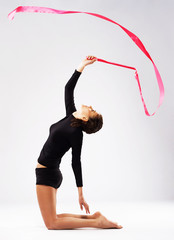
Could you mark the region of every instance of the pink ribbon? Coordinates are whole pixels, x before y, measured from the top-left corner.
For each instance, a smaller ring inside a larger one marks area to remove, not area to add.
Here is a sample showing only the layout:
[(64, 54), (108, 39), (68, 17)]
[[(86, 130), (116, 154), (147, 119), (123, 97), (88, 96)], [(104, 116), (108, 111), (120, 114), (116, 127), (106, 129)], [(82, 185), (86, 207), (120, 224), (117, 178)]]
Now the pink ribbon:
[(116, 65), (122, 67), (131, 69), (135, 70), (135, 77), (138, 83), (140, 93), (142, 101), (144, 106), (145, 112), (147, 116), (153, 116), (156, 112), (158, 108), (159, 108), (163, 101), (164, 95), (164, 88), (162, 80), (159, 72), (154, 62), (147, 51), (140, 39), (133, 33), (116, 22), (102, 15), (94, 13), (78, 11), (73, 11), (59, 10), (45, 7), (27, 6), (20, 6), (18, 7), (8, 14), (8, 18), (12, 21), (16, 12), (32, 12), (49, 13), (60, 14), (79, 13), (83, 13), (95, 16), (100, 18), (111, 22), (117, 25), (123, 29), (134, 42), (141, 50), (151, 61), (154, 67), (155, 72), (159, 88), (160, 92), (159, 104), (156, 110), (153, 114), (150, 115), (145, 104), (144, 97), (143, 99), (141, 87), (137, 70), (133, 67), (119, 64), (107, 61), (102, 59), (96, 58), (97, 60), (98, 61), (110, 64)]

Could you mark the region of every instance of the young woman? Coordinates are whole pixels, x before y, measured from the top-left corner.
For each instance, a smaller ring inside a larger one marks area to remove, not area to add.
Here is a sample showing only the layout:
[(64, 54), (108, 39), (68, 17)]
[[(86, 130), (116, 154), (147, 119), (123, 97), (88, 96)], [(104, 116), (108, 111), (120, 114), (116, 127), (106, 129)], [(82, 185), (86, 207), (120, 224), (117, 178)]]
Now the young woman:
[(63, 177), (59, 167), (63, 155), (72, 147), (72, 168), (74, 173), (79, 195), (79, 203), (82, 211), (84, 205), (86, 213), (90, 213), (88, 205), (83, 196), (82, 187), (83, 187), (81, 163), (81, 150), (83, 138), (83, 132), (90, 134), (97, 132), (102, 128), (103, 122), (102, 115), (98, 113), (90, 106), (82, 105), (80, 109), (77, 110), (74, 103), (74, 89), (79, 77), (86, 66), (95, 62), (96, 58), (93, 56), (88, 56), (88, 59), (83, 60), (73, 74), (65, 86), (65, 102), (66, 116), (59, 121), (51, 125), (49, 129), (49, 136), (41, 150), (37, 165), (35, 169), (36, 179), (36, 190), (38, 202), (43, 219), (47, 229), (67, 229), (87, 227), (102, 228), (122, 228), (122, 226), (110, 221), (99, 212), (96, 212), (92, 215), (81, 215), (64, 213), (62, 214), (56, 214), (56, 198), (57, 190), (61, 185)]

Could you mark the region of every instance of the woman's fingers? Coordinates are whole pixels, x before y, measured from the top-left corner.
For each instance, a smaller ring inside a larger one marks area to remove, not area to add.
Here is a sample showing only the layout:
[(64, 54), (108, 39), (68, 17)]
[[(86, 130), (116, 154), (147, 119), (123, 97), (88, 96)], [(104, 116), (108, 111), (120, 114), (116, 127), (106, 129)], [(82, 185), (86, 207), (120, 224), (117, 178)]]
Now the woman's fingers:
[(87, 210), (90, 215), (89, 207), (88, 206), (88, 210)]
[(89, 206), (85, 200), (84, 199), (80, 201), (79, 200), (81, 210), (83, 210), (83, 206), (85, 208), (86, 212), (86, 213), (90, 213), (89, 208)]
[(90, 213), (89, 209), (89, 205), (87, 203), (83, 206), (85, 206), (86, 212), (86, 213)]
[(87, 58), (88, 60), (92, 60), (97, 58), (94, 56), (88, 55)]
[(83, 209), (83, 204), (80, 204), (80, 207), (82, 211)]
[(87, 212), (90, 213), (89, 209), (89, 205), (87, 203)]

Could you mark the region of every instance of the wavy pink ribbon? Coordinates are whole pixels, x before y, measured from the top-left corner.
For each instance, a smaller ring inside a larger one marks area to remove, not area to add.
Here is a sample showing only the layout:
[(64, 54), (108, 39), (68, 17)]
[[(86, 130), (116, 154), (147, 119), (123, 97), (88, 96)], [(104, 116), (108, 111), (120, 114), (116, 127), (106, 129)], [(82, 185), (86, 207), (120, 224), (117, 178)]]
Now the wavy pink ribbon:
[(59, 10), (45, 7), (27, 6), (20, 6), (18, 7), (8, 14), (8, 18), (11, 20), (13, 20), (14, 16), (16, 13), (17, 12), (34, 12), (47, 13), (62, 14), (79, 13), (83, 13), (95, 16), (100, 18), (111, 22), (117, 25), (123, 29), (134, 42), (142, 51), (151, 61), (154, 67), (155, 72), (159, 88), (160, 92), (159, 104), (156, 110), (153, 114), (150, 115), (147, 109), (142, 93), (141, 87), (137, 70), (133, 67), (119, 64), (107, 61), (102, 59), (96, 58), (97, 60), (98, 61), (110, 64), (116, 65), (122, 67), (131, 69), (135, 70), (135, 77), (138, 83), (140, 93), (142, 101), (144, 106), (145, 112), (147, 116), (153, 116), (156, 112), (158, 108), (159, 108), (163, 101), (164, 95), (164, 88), (162, 80), (158, 70), (154, 62), (145, 48), (143, 44), (139, 38), (133, 33), (116, 22), (102, 15), (94, 13), (78, 11), (73, 11)]

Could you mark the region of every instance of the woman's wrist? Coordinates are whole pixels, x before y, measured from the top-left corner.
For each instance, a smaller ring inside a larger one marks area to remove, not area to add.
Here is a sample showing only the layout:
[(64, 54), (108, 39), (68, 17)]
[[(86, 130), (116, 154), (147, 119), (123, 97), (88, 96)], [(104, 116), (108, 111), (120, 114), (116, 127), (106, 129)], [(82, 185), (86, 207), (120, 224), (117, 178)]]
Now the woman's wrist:
[(79, 63), (81, 64), (77, 67), (77, 71), (82, 72), (86, 65), (82, 63)]
[(82, 187), (78, 187), (78, 191), (79, 197), (82, 197), (83, 196)]

